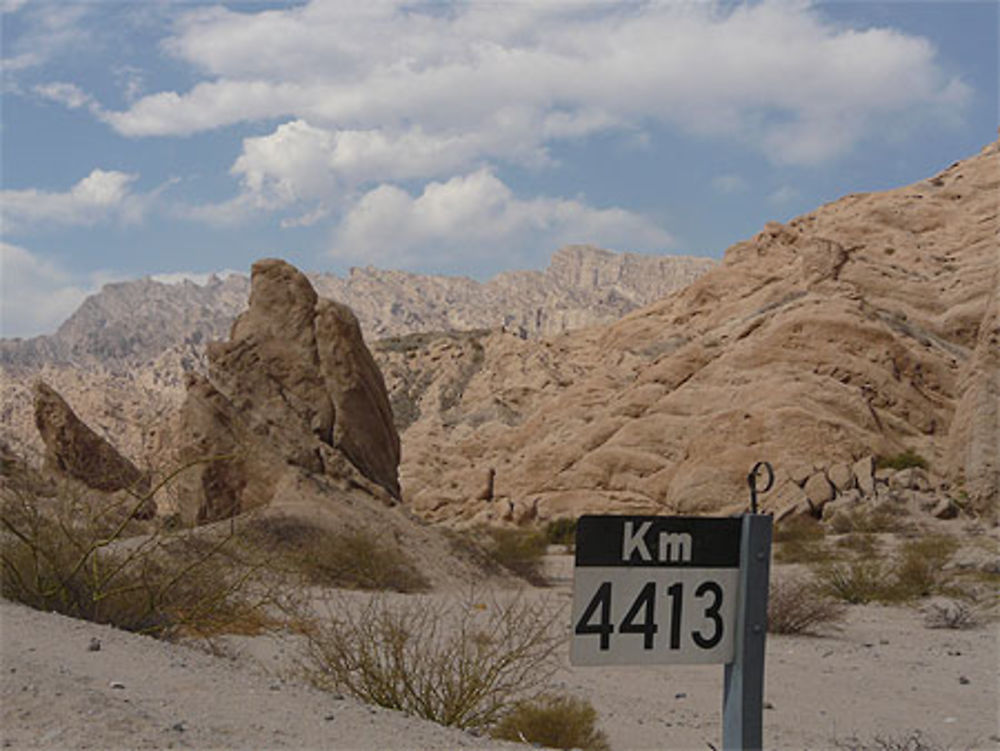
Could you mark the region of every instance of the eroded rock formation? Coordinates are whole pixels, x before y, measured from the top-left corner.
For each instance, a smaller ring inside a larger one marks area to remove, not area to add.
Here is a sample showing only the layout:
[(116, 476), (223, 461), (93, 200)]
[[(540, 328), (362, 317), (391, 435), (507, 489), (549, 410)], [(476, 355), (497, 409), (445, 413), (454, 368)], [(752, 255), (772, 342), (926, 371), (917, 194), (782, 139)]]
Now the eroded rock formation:
[(269, 259), (254, 263), (249, 308), (235, 320), (229, 341), (208, 344), (208, 377), (190, 375), (180, 419), (180, 463), (189, 467), (183, 480), (181, 516), (188, 522), (212, 521), (268, 504), (287, 465), (337, 479), (395, 500), (398, 496), (399, 441), (382, 376), (364, 342), (357, 320), (346, 306), (318, 297), (305, 275), (284, 261)]

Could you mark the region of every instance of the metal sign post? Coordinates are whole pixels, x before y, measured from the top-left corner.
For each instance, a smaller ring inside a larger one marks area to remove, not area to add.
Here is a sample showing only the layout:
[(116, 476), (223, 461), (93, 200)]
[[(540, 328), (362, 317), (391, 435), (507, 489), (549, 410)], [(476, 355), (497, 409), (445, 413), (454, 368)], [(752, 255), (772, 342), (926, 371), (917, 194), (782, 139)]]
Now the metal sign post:
[[(624, 516), (581, 516), (577, 524), (572, 616), (571, 665), (724, 664), (723, 749), (761, 749), (765, 646), (772, 517), (757, 514), (757, 492), (766, 492), (773, 483), (773, 471), (767, 462), (759, 462), (748, 477), (752, 512), (739, 518)], [(763, 468), (767, 485), (757, 488), (757, 478)]]
[(737, 606), (734, 659), (725, 665), (723, 704), (723, 749), (727, 751), (738, 749), (762, 749), (762, 719), (770, 553), (772, 533), (772, 516), (747, 514), (742, 517), (739, 591), (741, 595)]

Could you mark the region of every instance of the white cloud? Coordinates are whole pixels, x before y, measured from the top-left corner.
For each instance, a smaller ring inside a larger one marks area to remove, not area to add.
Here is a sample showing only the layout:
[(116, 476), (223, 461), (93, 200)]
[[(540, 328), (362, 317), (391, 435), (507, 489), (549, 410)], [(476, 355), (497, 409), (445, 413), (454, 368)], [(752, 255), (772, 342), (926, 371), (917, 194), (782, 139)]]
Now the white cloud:
[(132, 192), (130, 186), (137, 179), (137, 175), (120, 172), (94, 169), (89, 175), (78, 182), (67, 192), (51, 192), (34, 189), (6, 190), (0, 191), (0, 207), (6, 231), (16, 231), (25, 225), (51, 224), (88, 226), (111, 220), (132, 223), (140, 221), (145, 213), (151, 194), (139, 195)]
[[(166, 49), (204, 72), (206, 79), (185, 93), (166, 91), (143, 97), (126, 110), (103, 115), (121, 133), (134, 136), (189, 133), (249, 120), (286, 117), (332, 133), (347, 132), (398, 140), (413, 132), (434, 145), (462, 133), (465, 159), (506, 159), (542, 150), (551, 141), (614, 128), (637, 128), (654, 121), (692, 132), (740, 139), (780, 162), (814, 164), (837, 156), (887, 123), (920, 110), (949, 112), (969, 97), (969, 87), (943, 73), (929, 41), (886, 28), (855, 30), (825, 20), (820, 10), (803, 1), (768, 0), (750, 5), (718, 2), (626, 4), (473, 3), (442, 10), (402, 3), (347, 4), (333, 0), (315, 0), (291, 9), (241, 12), (220, 8), (198, 9), (181, 17)], [(529, 126), (515, 138), (503, 138), (512, 126), (496, 115), (510, 112)], [(436, 162), (429, 178), (445, 169)]]
[(713, 178), (711, 182), (713, 189), (722, 194), (731, 194), (744, 192), (750, 188), (748, 181), (740, 175), (736, 174), (724, 174)]
[(519, 200), (508, 187), (486, 168), (467, 175), (429, 184), (415, 197), (395, 186), (385, 184), (366, 193), (350, 210), (336, 230), (330, 254), (336, 258), (365, 263), (391, 263), (401, 266), (473, 263), (477, 261), (506, 260), (530, 247), (552, 247), (575, 242), (589, 242), (623, 250), (664, 250), (674, 242), (667, 232), (642, 216), (618, 208), (598, 209), (576, 200), (545, 198)]
[(79, 279), (58, 264), (30, 252), (22, 247), (0, 242), (0, 329), (0, 337), (27, 337), (51, 332), (77, 308), (87, 295), (97, 291), (101, 283), (108, 280), (107, 275), (95, 274)]
[(47, 84), (38, 85), (34, 87), (35, 93), (46, 99), (62, 104), (70, 109), (76, 109), (86, 106), (91, 108), (95, 111), (100, 111), (95, 99), (74, 84), (62, 82), (52, 82)]

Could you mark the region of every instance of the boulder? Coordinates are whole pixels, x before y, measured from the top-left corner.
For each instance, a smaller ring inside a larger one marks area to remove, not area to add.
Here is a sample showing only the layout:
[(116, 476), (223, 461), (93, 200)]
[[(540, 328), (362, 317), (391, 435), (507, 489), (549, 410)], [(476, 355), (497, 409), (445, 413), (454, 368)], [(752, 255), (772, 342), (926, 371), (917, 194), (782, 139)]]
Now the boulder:
[(802, 488), (814, 471), (812, 465), (803, 464), (790, 467), (786, 473), (789, 479), (801, 488)]
[(839, 493), (854, 487), (855, 477), (851, 467), (843, 463), (838, 463), (833, 465), (828, 469), (827, 474), (830, 481)]
[(823, 472), (817, 472), (807, 479), (804, 489), (805, 494), (812, 509), (814, 514), (818, 515), (822, 512), (822, 508), (833, 499), (835, 494), (833, 486)]
[[(35, 423), (45, 447), (45, 459), (48, 466), (81, 482), (89, 488), (105, 492), (125, 490), (140, 494), (149, 492), (149, 477), (123, 456), (106, 440), (97, 434), (79, 418), (59, 393), (41, 380), (34, 386), (34, 401)], [(140, 518), (149, 518), (155, 514), (155, 504), (149, 499), (135, 515)]]
[(851, 469), (856, 479), (859, 490), (865, 495), (873, 495), (875, 491), (874, 468), (874, 457), (870, 455), (855, 462)]
[(953, 499), (946, 497), (940, 500), (931, 510), (931, 515), (938, 519), (947, 520), (953, 519), (957, 517), (960, 509)]
[(902, 490), (906, 489), (926, 491), (931, 489), (931, 483), (929, 477), (925, 471), (918, 467), (912, 467), (896, 472), (890, 479), (890, 488), (896, 490)]
[(180, 420), (181, 445), (178, 452), (181, 463), (195, 464), (185, 478), (182, 518), (191, 523), (215, 521), (271, 502), (280, 477), (289, 466), (342, 481), (345, 487), (358, 487), (384, 499), (399, 499), (398, 469), (400, 445), (382, 375), (365, 345), (357, 320), (349, 309), (333, 301), (320, 299), (303, 273), (283, 261), (270, 259), (254, 263), (248, 309), (235, 320), (229, 341), (211, 343), (208, 347), (208, 377), (189, 377)]

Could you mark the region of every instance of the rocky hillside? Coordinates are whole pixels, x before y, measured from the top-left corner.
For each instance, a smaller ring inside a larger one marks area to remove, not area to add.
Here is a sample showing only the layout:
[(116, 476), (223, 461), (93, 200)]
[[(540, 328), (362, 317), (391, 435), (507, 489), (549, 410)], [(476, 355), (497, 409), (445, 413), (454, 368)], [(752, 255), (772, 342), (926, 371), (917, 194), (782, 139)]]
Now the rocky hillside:
[[(346, 278), (324, 273), (310, 275), (310, 281), (321, 296), (340, 301), (356, 312), (367, 340), (416, 332), (500, 327), (504, 325), (524, 336), (550, 335), (593, 324), (610, 322), (687, 284), (716, 263), (706, 258), (618, 254), (587, 246), (568, 246), (556, 252), (546, 270), (505, 272), (482, 284), (469, 278), (426, 275), (355, 267)], [(170, 349), (181, 366), (193, 370), (207, 341), (225, 337), (235, 316), (245, 308), (250, 285), (247, 276), (235, 274), (222, 278), (213, 275), (204, 286), (189, 281), (170, 285), (148, 279), (106, 285), (101, 292), (88, 298), (54, 335), (24, 340), (0, 340), (0, 365), (29, 369), (63, 361), (121, 371), (152, 363)]]
[(920, 183), (882, 193), (851, 195), (784, 224), (770, 223), (758, 235), (727, 250), (723, 263), (686, 288), (607, 327), (531, 342), (498, 333), (379, 344), (380, 357), (405, 425), (401, 477), (405, 499), (431, 519), (483, 519), (515, 516), (527, 506), (537, 506), (542, 516), (587, 511), (708, 512), (746, 503), (746, 473), (756, 460), (767, 459), (778, 469), (778, 487), (763, 500), (769, 509), (802, 501), (802, 480), (835, 464), (911, 451), (926, 458), (934, 475), (967, 503), (988, 510), (998, 500), (1000, 368), (997, 195), (1000, 184), (1000, 151), (997, 143)]

